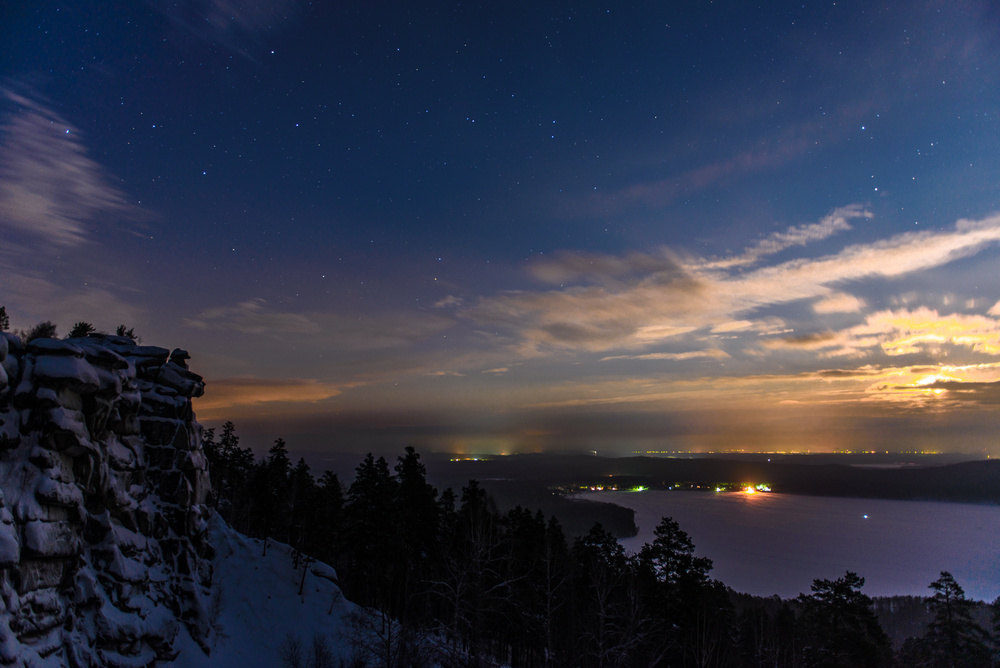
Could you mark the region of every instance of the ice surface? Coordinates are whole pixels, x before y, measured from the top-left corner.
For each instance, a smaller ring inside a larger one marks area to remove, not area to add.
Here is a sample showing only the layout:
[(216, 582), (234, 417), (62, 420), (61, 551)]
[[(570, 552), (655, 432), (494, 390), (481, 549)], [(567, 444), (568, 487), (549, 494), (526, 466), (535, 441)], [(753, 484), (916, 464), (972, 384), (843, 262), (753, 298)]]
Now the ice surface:
[(803, 496), (769, 493), (754, 494), (648, 490), (643, 492), (603, 492), (583, 494), (579, 497), (615, 503), (635, 510), (639, 535), (620, 541), (627, 550), (634, 552), (653, 539), (653, 531), (663, 516), (673, 517), (694, 542), (697, 554), (714, 560), (712, 576), (739, 591), (765, 596), (775, 594), (790, 598), (809, 591), (814, 578), (835, 579), (850, 570), (866, 578), (865, 593), (872, 596), (907, 595), (928, 596), (928, 586), (945, 569), (954, 575), (970, 598), (993, 601), (1000, 593), (1000, 507), (953, 503)]

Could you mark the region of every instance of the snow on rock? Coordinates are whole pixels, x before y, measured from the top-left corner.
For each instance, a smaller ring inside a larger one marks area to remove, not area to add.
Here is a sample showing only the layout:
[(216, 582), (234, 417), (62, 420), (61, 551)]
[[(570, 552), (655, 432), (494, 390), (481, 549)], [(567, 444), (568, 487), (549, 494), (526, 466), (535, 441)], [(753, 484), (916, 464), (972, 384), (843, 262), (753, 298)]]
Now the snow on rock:
[(358, 609), (340, 595), (334, 570), (325, 564), (297, 559), (289, 546), (246, 538), (233, 531), (210, 508), (208, 466), (190, 401), (203, 393), (204, 381), (187, 368), (188, 352), (135, 344), (128, 338), (99, 335), (69, 340), (37, 339), (24, 346), (16, 336), (0, 333), (0, 666), (72, 667), (173, 665), (194, 668), (280, 665), (280, 647), (285, 637), (294, 637), (308, 647), (319, 637), (335, 656), (349, 656), (345, 617)]
[(206, 653), (219, 643), (211, 615), (214, 561), (208, 528), (210, 488), (200, 429), (191, 408), (191, 399), (204, 393), (203, 379), (187, 369), (187, 352), (137, 345), (125, 337), (97, 336), (71, 340), (37, 339), (24, 346), (14, 335), (0, 334), (0, 665), (69, 666), (151, 666), (173, 661), (182, 645), (188, 662), (199, 654), (206, 665), (215, 665)]

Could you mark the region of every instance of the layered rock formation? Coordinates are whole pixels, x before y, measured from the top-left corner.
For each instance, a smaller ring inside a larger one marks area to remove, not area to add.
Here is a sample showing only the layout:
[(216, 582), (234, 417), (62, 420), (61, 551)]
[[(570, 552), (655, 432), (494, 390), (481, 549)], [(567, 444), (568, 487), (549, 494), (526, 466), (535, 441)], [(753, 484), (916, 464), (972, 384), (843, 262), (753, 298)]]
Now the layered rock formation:
[(24, 347), (16, 337), (0, 332), (0, 654), (0, 665), (145, 666), (172, 658), (173, 643), (182, 626), (204, 647), (210, 646), (211, 564), (206, 522), (210, 487), (199, 424), (195, 423), (190, 400), (203, 394), (203, 379), (188, 370), (186, 352), (136, 344), (126, 337), (102, 336), (66, 340), (36, 339)]

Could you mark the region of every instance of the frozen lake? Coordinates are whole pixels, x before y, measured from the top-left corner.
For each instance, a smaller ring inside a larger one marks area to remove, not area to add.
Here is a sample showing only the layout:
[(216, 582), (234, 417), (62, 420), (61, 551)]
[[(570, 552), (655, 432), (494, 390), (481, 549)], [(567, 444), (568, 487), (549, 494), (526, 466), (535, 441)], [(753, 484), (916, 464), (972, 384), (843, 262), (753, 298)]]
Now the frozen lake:
[(694, 542), (696, 554), (712, 558), (714, 565), (711, 575), (736, 590), (753, 594), (792, 597), (809, 590), (815, 578), (835, 579), (849, 569), (867, 579), (863, 592), (873, 596), (904, 594), (928, 596), (928, 586), (944, 569), (951, 572), (970, 598), (991, 601), (1000, 595), (1000, 507), (948, 503), (803, 496), (766, 493), (675, 491), (646, 491), (642, 492), (590, 492), (578, 497), (610, 502), (633, 509), (640, 534), (620, 542), (631, 553), (653, 539), (653, 531), (663, 515), (673, 517)]

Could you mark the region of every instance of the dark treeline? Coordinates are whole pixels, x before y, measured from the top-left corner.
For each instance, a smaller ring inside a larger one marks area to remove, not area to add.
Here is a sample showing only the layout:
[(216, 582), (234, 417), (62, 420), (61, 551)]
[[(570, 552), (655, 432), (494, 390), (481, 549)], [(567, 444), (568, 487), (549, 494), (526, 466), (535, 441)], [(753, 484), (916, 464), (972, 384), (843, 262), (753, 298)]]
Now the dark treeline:
[(204, 442), (219, 512), (238, 530), (255, 537), (285, 542), (297, 549), (305, 563), (312, 557), (335, 565), (346, 597), (381, 616), (382, 624), (369, 630), (386, 634), (382, 653), (368, 665), (399, 666), (659, 666), (794, 667), (937, 666), (992, 667), (1000, 665), (1000, 600), (993, 604), (992, 628), (985, 628), (974, 618), (973, 605), (948, 573), (930, 586), (934, 594), (923, 601), (932, 622), (895, 653), (868, 597), (860, 591), (865, 579), (851, 572), (835, 580), (815, 580), (811, 593), (789, 601), (740, 596), (709, 576), (712, 561), (695, 555), (692, 541), (673, 519), (663, 518), (652, 542), (635, 555), (627, 555), (614, 536), (598, 525), (570, 543), (557, 520), (520, 507), (502, 513), (474, 479), (457, 493), (429, 485), (419, 456), (411, 447), (393, 464), (369, 454), (356, 469), (355, 479), (346, 487), (329, 471), (316, 480), (303, 459), (293, 465), (281, 438), (261, 460), (240, 445), (232, 423), (225, 423), (217, 440), (214, 430), (206, 430)]

